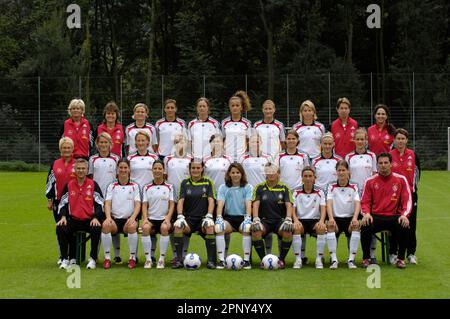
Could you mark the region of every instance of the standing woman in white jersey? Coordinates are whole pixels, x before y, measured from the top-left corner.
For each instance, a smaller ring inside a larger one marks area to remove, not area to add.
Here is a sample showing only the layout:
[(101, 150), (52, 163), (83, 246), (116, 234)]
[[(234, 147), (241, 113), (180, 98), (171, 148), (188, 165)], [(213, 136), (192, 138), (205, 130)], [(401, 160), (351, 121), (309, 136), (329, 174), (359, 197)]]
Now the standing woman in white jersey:
[(222, 132), (225, 139), (225, 154), (229, 156), (233, 162), (237, 162), (245, 153), (246, 149), (246, 144), (251, 128), (251, 122), (242, 116), (243, 112), (247, 112), (251, 110), (251, 104), (248, 95), (243, 91), (237, 91), (229, 100), (228, 104), (231, 115), (224, 119), (221, 124)]
[(254, 127), (260, 136), (262, 141), (261, 146), (262, 152), (270, 156), (273, 162), (278, 162), (279, 154), (281, 150), (285, 148), (285, 129), (283, 123), (275, 119), (274, 115), (276, 110), (275, 103), (271, 100), (265, 100), (262, 106), (263, 119), (258, 121), (254, 123)]
[(200, 97), (196, 102), (197, 118), (189, 122), (187, 129), (188, 131), (188, 139), (190, 140), (192, 156), (197, 160), (201, 161), (204, 157), (209, 155), (211, 151), (209, 142), (210, 138), (213, 134), (220, 133), (220, 125), (218, 121), (213, 118), (209, 116), (210, 108), (210, 104), (208, 99), (204, 97)]
[(99, 185), (101, 190), (104, 197), (106, 196), (106, 191), (109, 184), (115, 181), (117, 173), (117, 165), (119, 158), (115, 153), (111, 153), (112, 143), (112, 139), (109, 133), (104, 132), (96, 137), (95, 144), (97, 148), (98, 153), (94, 155), (89, 158), (89, 166), (88, 177), (92, 178)]
[[(367, 149), (368, 143), (368, 132), (363, 128), (358, 128), (354, 134), (355, 151), (352, 152), (346, 155), (345, 159), (349, 165), (351, 181), (358, 185), (359, 193), (361, 198), (364, 186), (368, 178), (377, 173), (377, 162), (375, 153), (372, 152)], [(377, 240), (375, 236), (372, 236), (370, 255), (373, 263), (376, 263), (376, 254)]]
[(315, 185), (320, 188), (321, 188), (324, 193), (326, 192), (329, 184), (336, 181), (337, 177), (336, 170), (336, 165), (338, 161), (343, 159), (334, 154), (334, 145), (335, 145), (333, 136), (330, 132), (323, 134), (321, 141), (321, 145), (322, 151), (320, 155), (312, 160), (312, 165), (316, 172), (316, 178)]
[(349, 269), (356, 269), (355, 259), (360, 240), (360, 228), (358, 218), (361, 209), (360, 198), (357, 184), (350, 183), (350, 173), (348, 163), (344, 160), (340, 160), (336, 165), (336, 169), (338, 177), (336, 183), (330, 184), (327, 193), (327, 212), (328, 216), (327, 231), (327, 241), (332, 260), (330, 268), (335, 269), (338, 265), (336, 254), (337, 244), (337, 240), (343, 231), (347, 237), (349, 252), (349, 257), (347, 263)]
[(299, 136), (297, 132), (292, 130), (287, 133), (286, 138), (286, 150), (280, 154), (279, 158), (280, 176), (280, 181), (286, 184), (292, 191), (296, 188), (299, 187), (302, 181), (301, 174), (303, 168), (310, 165), (308, 154), (299, 152), (297, 147), (299, 143)]
[(158, 159), (157, 155), (149, 152), (148, 147), (150, 144), (150, 137), (147, 132), (143, 131), (138, 131), (135, 136), (135, 144), (137, 148), (137, 152), (133, 153), (128, 156), (128, 160), (130, 161), (131, 175), (131, 180), (139, 184), (141, 188), (145, 185), (149, 183), (153, 180), (152, 167), (154, 161)]
[(128, 235), (128, 239), (130, 254), (128, 266), (131, 269), (135, 268), (136, 264), (137, 247), (138, 243), (137, 225), (137, 219), (140, 212), (141, 206), (140, 190), (138, 184), (130, 181), (130, 164), (128, 160), (124, 158), (119, 160), (117, 168), (117, 181), (109, 184), (106, 194), (104, 207), (106, 218), (102, 225), (102, 232), (101, 237), (104, 253), (104, 260), (103, 265), (104, 269), (109, 269), (111, 265), (110, 251), (112, 242), (112, 234), (123, 233)]
[(156, 235), (156, 233), (160, 233), (160, 256), (157, 265), (157, 269), (163, 269), (165, 265), (165, 257), (169, 241), (169, 233), (172, 227), (171, 221), (175, 206), (173, 192), (173, 186), (164, 180), (164, 163), (158, 160), (153, 163), (152, 169), (154, 177), (153, 182), (144, 186), (142, 190), (143, 195), (142, 212), (142, 229), (143, 227), (142, 239), (146, 260), (144, 268), (148, 269), (152, 267), (151, 251), (152, 245), (150, 234)]
[(350, 170), (351, 182), (357, 183), (359, 191), (361, 196), (366, 180), (373, 175), (377, 173), (377, 167), (376, 154), (372, 152), (367, 149), (368, 141), (368, 136), (367, 131), (363, 128), (358, 128), (355, 132), (354, 137), (354, 141), (356, 146), (355, 150), (345, 156), (345, 159), (348, 164)]
[(164, 104), (164, 110), (165, 116), (161, 119), (157, 121), (155, 125), (158, 137), (159, 144), (158, 149), (159, 158), (163, 161), (166, 156), (173, 154), (174, 140), (175, 135), (183, 132), (186, 128), (185, 121), (177, 117), (176, 113), (177, 111), (176, 101), (173, 99), (167, 99)]
[(325, 128), (323, 124), (317, 121), (317, 115), (315, 106), (313, 102), (309, 100), (305, 100), (305, 101), (301, 103), (299, 111), (300, 121), (293, 126), (293, 130), (294, 130), (299, 134), (299, 138), (300, 142), (298, 146), (299, 151), (307, 154), (311, 159), (316, 157), (320, 155), (321, 141), (322, 136), (325, 132)]
[(150, 140), (149, 142), (148, 149), (151, 152), (157, 153), (158, 149), (158, 141), (156, 132), (156, 128), (151, 124), (145, 121), (149, 115), (149, 109), (147, 105), (142, 103), (139, 103), (134, 106), (133, 110), (133, 114), (132, 118), (136, 121), (127, 126), (125, 130), (125, 137), (127, 148), (127, 155), (137, 152), (137, 147), (135, 143), (136, 139), (135, 139), (137, 132), (142, 131), (146, 132), (149, 136)]
[[(180, 189), (180, 185), (183, 180), (189, 177), (189, 165), (192, 160), (192, 156), (188, 152), (188, 142), (187, 135), (183, 133), (179, 133), (174, 136), (174, 153), (164, 158), (165, 171), (167, 182), (173, 186), (174, 192), (174, 202), (177, 203)], [(185, 236), (183, 239), (183, 253), (186, 254), (189, 245), (190, 237)], [(177, 258), (177, 254), (175, 246), (173, 242), (173, 234), (170, 235), (173, 254), (173, 263)], [(152, 240), (152, 246), (153, 248), (153, 238)], [(152, 253), (154, 252), (152, 247)], [(174, 218), (176, 217), (174, 213)]]
[(249, 138), (248, 145), (248, 153), (241, 158), (240, 162), (244, 168), (247, 176), (248, 183), (254, 187), (259, 183), (263, 183), (266, 179), (264, 171), (264, 168), (267, 163), (270, 162), (270, 157), (262, 153), (260, 147), (261, 143), (261, 139), (255, 130)]
[(213, 180), (215, 188), (217, 194), (219, 187), (225, 183), (225, 175), (231, 163), (230, 157), (224, 154), (224, 145), (223, 138), (221, 134), (215, 134), (210, 137), (211, 151), (211, 155), (204, 158), (204, 174), (208, 177)]

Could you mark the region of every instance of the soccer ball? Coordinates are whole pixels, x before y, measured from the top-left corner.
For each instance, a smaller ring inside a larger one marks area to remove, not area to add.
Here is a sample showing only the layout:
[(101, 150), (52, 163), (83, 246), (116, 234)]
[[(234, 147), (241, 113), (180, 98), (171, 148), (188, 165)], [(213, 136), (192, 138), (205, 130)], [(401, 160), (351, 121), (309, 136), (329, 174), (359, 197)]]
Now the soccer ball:
[(265, 256), (264, 257), (261, 262), (262, 265), (264, 269), (270, 270), (274, 270), (278, 269), (279, 265), (278, 264), (279, 259), (276, 255), (270, 254), (269, 254)]
[(237, 254), (228, 255), (225, 261), (225, 265), (226, 269), (235, 270), (240, 270), (243, 266), (244, 262), (242, 258), (238, 255)]
[(200, 268), (202, 262), (200, 257), (198, 254), (194, 253), (190, 253), (186, 255), (183, 262), (184, 266), (186, 269), (195, 270)]

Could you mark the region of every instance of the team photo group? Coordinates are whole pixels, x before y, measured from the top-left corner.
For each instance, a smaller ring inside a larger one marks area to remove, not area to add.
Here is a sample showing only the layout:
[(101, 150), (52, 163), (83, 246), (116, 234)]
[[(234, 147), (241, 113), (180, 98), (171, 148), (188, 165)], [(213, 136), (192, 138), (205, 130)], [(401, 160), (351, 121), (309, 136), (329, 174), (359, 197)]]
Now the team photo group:
[[(128, 268), (132, 269), (141, 264), (143, 268), (195, 268), (196, 254), (188, 253), (191, 234), (198, 234), (204, 239), (207, 259), (206, 267), (210, 269), (239, 268), (301, 268), (308, 263), (318, 269), (337, 269), (340, 262), (350, 269), (376, 264), (377, 232), (386, 231), (389, 236), (389, 263), (401, 269), (417, 263), (416, 248), (417, 185), (420, 177), (420, 164), (417, 155), (407, 147), (409, 132), (390, 122), (389, 106), (381, 104), (374, 106), (372, 126), (363, 129), (351, 115), (351, 101), (344, 96), (336, 101), (337, 118), (327, 127), (318, 120), (316, 107), (311, 99), (298, 103), (299, 121), (289, 129), (276, 119), (276, 106), (273, 100), (265, 100), (256, 112), (260, 112), (261, 120), (252, 123), (244, 117), (253, 107), (245, 91), (238, 91), (228, 99), (229, 116), (220, 122), (210, 116), (211, 105), (207, 98), (202, 97), (195, 101), (197, 117), (188, 123), (177, 116), (177, 102), (171, 98), (164, 102), (164, 117), (158, 120), (149, 118), (150, 110), (146, 104), (139, 103), (134, 106), (131, 122), (127, 127), (115, 102), (108, 102), (103, 111), (103, 121), (94, 125), (84, 117), (86, 106), (82, 99), (73, 99), (68, 106), (68, 117), (62, 125), (59, 143), (60, 157), (52, 163), (47, 179), (46, 193), (48, 210), (53, 211), (59, 254), (58, 267), (65, 269), (76, 263), (76, 234), (83, 232), (90, 233), (90, 255), (86, 268), (95, 270), (97, 263), (102, 263), (104, 269), (123, 263), (120, 254), (120, 233), (127, 237), (129, 251)], [(348, 256), (345, 260), (337, 260), (338, 239), (343, 232), (347, 240)], [(227, 255), (231, 237), (242, 239), (242, 250), (240, 254)], [(315, 240), (315, 253), (306, 251), (306, 240)], [(138, 261), (138, 252), (142, 249), (146, 260)], [(292, 246), (294, 259), (285, 258)], [(165, 259), (169, 248), (173, 259)], [(232, 236), (233, 231), (242, 234)], [(103, 257), (99, 257), (101, 245)], [(157, 246), (160, 254), (156, 259)], [(272, 245), (274, 234), (277, 238)]]

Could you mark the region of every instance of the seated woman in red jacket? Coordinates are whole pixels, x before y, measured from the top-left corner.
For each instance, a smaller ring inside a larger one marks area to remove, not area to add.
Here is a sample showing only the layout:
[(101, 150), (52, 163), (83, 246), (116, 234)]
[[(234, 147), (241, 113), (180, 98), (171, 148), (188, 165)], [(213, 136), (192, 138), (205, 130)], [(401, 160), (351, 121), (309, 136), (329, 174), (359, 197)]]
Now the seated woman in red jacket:
[[(101, 223), (104, 218), (103, 207), (103, 197), (100, 188), (96, 182), (87, 177), (88, 169), (88, 162), (84, 159), (80, 158), (75, 161), (75, 168), (76, 178), (69, 181), (64, 188), (59, 207), (58, 213), (61, 217), (56, 227), (61, 253), (63, 260), (60, 267), (62, 269), (67, 269), (69, 265), (69, 257), (68, 248), (72, 238), (77, 231), (84, 231), (90, 233), (91, 237), (91, 248), (90, 257), (87, 265), (87, 269), (95, 269), (98, 252), (98, 246), (101, 234)], [(71, 261), (76, 256), (70, 256)]]

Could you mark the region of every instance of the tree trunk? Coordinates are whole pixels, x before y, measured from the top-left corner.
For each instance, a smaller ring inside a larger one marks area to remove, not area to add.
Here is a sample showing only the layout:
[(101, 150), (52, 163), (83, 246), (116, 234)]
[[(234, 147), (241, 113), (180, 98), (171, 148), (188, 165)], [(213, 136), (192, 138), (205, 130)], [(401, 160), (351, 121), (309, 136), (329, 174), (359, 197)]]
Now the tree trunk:
[(260, 4), (260, 14), (267, 37), (267, 46), (266, 51), (267, 59), (268, 81), (268, 98), (273, 100), (274, 96), (274, 58), (273, 53), (274, 55), (273, 44), (273, 32), (271, 26), (267, 22), (265, 14), (265, 8), (262, 0), (259, 0)]
[(346, 63), (348, 64), (352, 64), (352, 53), (353, 33), (352, 13), (352, 9), (348, 6), (345, 10), (346, 14), (346, 24), (347, 42)]
[(150, 34), (149, 39), (149, 48), (147, 72), (146, 89), (146, 103), (149, 107), (150, 103), (150, 99), (152, 80), (152, 67), (153, 59), (154, 43), (156, 19), (156, 13), (155, 15), (156, 7), (156, 2), (155, 0), (151, 0)]

